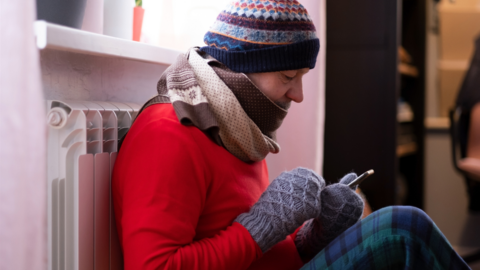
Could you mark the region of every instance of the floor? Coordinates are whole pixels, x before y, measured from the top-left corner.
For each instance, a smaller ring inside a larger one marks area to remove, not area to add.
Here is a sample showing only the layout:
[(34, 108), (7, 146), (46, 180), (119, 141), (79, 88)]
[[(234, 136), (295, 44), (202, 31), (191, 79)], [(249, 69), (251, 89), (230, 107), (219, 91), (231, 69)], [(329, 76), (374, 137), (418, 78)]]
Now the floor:
[[(469, 213), (467, 209), (468, 203), (464, 180), (460, 174), (456, 172), (452, 164), (449, 135), (447, 130), (427, 130), (425, 156), (425, 211), (434, 221), (450, 242), (456, 249), (459, 254), (468, 253), (476, 249), (480, 248), (480, 213)], [(480, 270), (480, 261), (470, 265), (473, 270)]]

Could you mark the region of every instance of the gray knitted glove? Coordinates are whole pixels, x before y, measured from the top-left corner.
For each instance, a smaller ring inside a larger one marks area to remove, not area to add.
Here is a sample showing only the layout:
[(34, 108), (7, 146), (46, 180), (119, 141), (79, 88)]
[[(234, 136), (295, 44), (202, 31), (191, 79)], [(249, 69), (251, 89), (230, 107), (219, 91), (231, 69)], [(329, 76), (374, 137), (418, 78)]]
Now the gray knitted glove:
[(241, 224), (248, 230), (263, 252), (265, 252), (292, 233), (307, 220), (319, 216), (320, 212), (320, 192), (325, 186), (325, 181), (313, 171), (303, 168), (298, 168), (288, 172), (284, 172), (272, 182), (256, 203), (252, 207), (249, 212), (239, 215), (235, 221)]
[(301, 257), (305, 259), (311, 258), (328, 245), (331, 241), (337, 237), (347, 229), (359, 221), (363, 213), (364, 203), (361, 197), (355, 193), (356, 186), (350, 188), (346, 186), (358, 176), (354, 172), (344, 176), (339, 183), (330, 185), (321, 191), (321, 212), (319, 217), (307, 221), (297, 234), (295, 241), (297, 249)]

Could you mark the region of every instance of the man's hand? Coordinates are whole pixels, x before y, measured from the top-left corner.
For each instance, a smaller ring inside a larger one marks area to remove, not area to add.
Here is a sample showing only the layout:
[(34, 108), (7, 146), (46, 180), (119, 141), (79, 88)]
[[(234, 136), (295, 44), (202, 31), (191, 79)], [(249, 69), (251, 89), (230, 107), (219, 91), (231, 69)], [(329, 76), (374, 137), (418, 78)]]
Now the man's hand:
[(270, 184), (266, 191), (261, 196), (257, 203), (252, 206), (251, 210), (247, 213), (241, 214), (235, 221), (241, 224), (248, 230), (263, 252), (265, 252), (292, 233), (307, 220), (320, 216), (321, 204), (320, 194), (325, 185), (323, 178), (312, 171), (304, 168), (298, 168), (288, 172), (284, 172)]
[(354, 172), (344, 176), (339, 183), (330, 185), (321, 191), (321, 211), (319, 216), (306, 222), (296, 236), (295, 243), (300, 256), (305, 259), (311, 258), (324, 248), (334, 239), (350, 227), (360, 220), (363, 212), (364, 204), (362, 198), (355, 192), (356, 186), (351, 188), (346, 186), (358, 176)]

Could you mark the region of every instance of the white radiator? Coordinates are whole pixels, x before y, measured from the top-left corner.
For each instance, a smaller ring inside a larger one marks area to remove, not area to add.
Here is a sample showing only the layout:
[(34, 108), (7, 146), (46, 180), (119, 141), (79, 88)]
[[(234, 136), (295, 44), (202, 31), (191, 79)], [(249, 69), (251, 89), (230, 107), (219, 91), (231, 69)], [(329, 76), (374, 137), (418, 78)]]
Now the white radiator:
[(47, 101), (48, 110), (47, 117), (49, 126), (48, 147), (48, 247), (49, 256), (48, 270), (112, 270), (123, 269), (123, 262), (121, 250), (116, 230), (110, 187), (113, 166), (117, 154), (118, 140), (127, 132), (140, 108), (138, 104), (113, 102), (63, 101)]

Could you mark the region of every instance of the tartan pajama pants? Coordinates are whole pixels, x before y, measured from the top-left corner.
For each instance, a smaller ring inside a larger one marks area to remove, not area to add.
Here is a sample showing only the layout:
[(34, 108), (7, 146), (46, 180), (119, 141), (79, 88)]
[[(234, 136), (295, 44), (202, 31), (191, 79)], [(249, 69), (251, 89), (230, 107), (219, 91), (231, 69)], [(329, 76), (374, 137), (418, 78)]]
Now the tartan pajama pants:
[(347, 230), (334, 240), (300, 270), (349, 269), (470, 269), (460, 256), (455, 252), (445, 237), (430, 218), (420, 209), (407, 206), (391, 206), (379, 210), (373, 213)]

